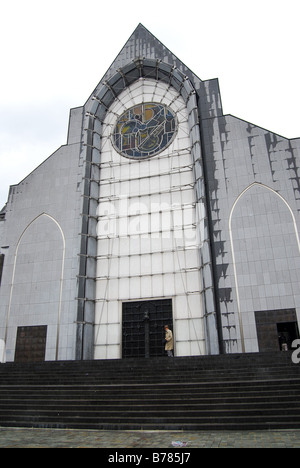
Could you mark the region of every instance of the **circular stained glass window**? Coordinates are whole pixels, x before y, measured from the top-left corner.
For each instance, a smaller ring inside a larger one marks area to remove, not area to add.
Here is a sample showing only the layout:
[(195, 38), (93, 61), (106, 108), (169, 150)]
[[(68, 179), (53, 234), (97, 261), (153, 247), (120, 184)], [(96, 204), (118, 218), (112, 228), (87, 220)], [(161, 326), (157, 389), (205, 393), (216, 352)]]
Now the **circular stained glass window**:
[(171, 143), (175, 135), (177, 127), (176, 118), (173, 112), (166, 105), (155, 103), (143, 103), (127, 110), (118, 118), (113, 135), (113, 142), (116, 149), (121, 155), (129, 158), (138, 159), (151, 157), (157, 155)]

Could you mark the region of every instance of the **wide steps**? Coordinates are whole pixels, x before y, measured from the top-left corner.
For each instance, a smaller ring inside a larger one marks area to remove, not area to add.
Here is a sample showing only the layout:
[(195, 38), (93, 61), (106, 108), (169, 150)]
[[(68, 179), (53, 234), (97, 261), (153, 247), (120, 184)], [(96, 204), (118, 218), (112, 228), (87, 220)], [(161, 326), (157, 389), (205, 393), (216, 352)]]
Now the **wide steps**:
[(23, 365), (11, 363), (0, 365), (0, 426), (42, 427), (86, 429), (131, 429), (200, 430), (277, 429), (300, 428), (300, 367), (292, 364), (290, 353), (212, 356), (190, 358), (71, 362), (49, 362)]

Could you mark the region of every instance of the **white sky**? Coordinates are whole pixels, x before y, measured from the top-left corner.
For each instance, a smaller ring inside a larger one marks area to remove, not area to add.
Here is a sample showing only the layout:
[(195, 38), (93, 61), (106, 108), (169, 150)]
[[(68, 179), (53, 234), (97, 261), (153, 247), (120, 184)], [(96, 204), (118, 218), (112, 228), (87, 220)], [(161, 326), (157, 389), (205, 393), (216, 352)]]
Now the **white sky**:
[(211, 1), (205, 0), (156, 0), (129, 2), (117, 0), (111, 1), (95, 0), (0, 0), (1, 27), (0, 32), (1, 64), (0, 87), (0, 209), (6, 203), (9, 185), (18, 183), (59, 147), (66, 143), (69, 113), (70, 108), (83, 105), (119, 52), (140, 22), (148, 29), (198, 76), (203, 80), (219, 78), (224, 114), (231, 114), (289, 138), (300, 138), (299, 117), (300, 103), (299, 0), (217, 0)]

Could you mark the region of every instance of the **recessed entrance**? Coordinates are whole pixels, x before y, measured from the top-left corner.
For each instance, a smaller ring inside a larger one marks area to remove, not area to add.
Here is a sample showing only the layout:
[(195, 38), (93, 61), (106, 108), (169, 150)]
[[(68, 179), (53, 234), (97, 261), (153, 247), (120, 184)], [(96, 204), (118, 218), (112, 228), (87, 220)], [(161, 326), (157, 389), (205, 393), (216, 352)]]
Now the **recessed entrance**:
[(15, 354), (15, 362), (40, 362), (45, 360), (46, 342), (47, 330), (47, 326), (21, 326), (23, 327), (18, 327)]
[(256, 324), (259, 349), (260, 352), (266, 352), (291, 349), (291, 345), (294, 339), (298, 339), (299, 335), (296, 312), (296, 309), (282, 309), (278, 310), (271, 310), (255, 312)]
[(299, 334), (297, 322), (285, 322), (281, 323), (277, 323), (278, 338), (280, 350), (282, 351), (291, 350), (293, 341), (299, 338)]
[(172, 299), (166, 299), (164, 300), (142, 301), (123, 303), (122, 310), (122, 358), (129, 358), (159, 357), (165, 355), (164, 344), (164, 325), (168, 324), (173, 331), (172, 304)]

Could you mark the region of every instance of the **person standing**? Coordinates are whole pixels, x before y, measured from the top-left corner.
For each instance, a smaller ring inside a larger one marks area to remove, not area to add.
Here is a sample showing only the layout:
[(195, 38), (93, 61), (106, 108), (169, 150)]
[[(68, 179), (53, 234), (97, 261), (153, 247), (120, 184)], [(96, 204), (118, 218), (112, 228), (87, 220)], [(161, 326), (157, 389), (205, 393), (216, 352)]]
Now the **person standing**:
[(173, 357), (173, 347), (174, 349), (173, 334), (171, 330), (170, 330), (168, 325), (165, 325), (164, 330), (165, 328), (165, 343), (166, 341), (165, 347), (165, 351), (167, 351), (168, 358), (169, 357)]

